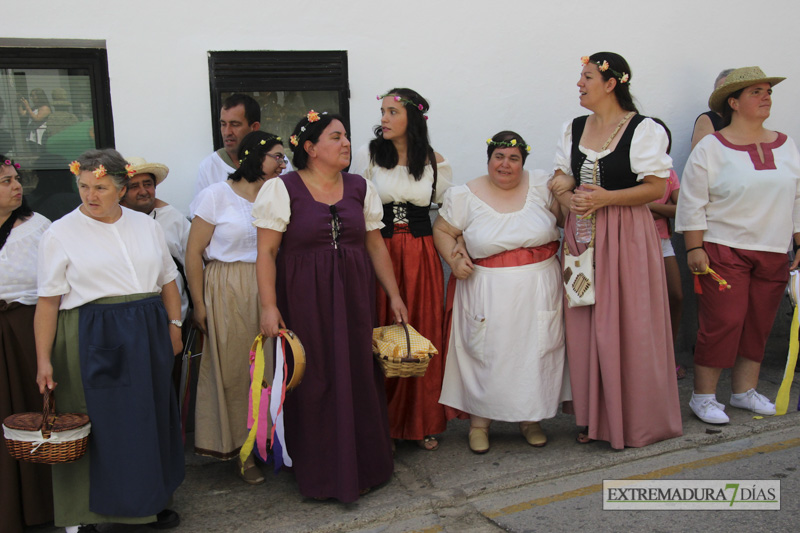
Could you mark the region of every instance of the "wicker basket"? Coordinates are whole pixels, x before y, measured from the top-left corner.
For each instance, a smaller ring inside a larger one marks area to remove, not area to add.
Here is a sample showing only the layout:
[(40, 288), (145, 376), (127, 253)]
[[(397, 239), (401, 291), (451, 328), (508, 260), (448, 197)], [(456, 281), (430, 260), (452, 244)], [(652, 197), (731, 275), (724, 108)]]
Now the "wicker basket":
[[(391, 355), (383, 353), (374, 353), (375, 357), (380, 364), (383, 372), (386, 377), (423, 377), (433, 354), (429, 353), (411, 355), (411, 341), (407, 324), (403, 323), (402, 326), (405, 332), (406, 346), (405, 355)], [(400, 326), (385, 326), (388, 328), (399, 328)], [(395, 354), (399, 353), (398, 349)]]
[(11, 415), (4, 420), (3, 427), (6, 445), (11, 456), (20, 461), (35, 463), (55, 464), (72, 462), (81, 458), (86, 451), (91, 427), (88, 415), (75, 413), (56, 415), (54, 393), (46, 389), (44, 397), (43, 413), (23, 413)]

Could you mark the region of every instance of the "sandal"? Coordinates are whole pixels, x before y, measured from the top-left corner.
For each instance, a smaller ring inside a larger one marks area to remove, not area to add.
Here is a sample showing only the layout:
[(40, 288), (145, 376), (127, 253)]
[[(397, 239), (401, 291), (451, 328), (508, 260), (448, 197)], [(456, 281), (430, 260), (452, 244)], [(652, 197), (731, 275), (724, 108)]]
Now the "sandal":
[(488, 427), (471, 427), (469, 433), (468, 437), (470, 450), (476, 454), (483, 454), (489, 451)]
[(435, 436), (430, 435), (426, 435), (423, 439), (416, 441), (417, 446), (422, 449), (428, 451), (436, 451), (439, 447), (439, 443)]
[(518, 425), (523, 436), (530, 445), (536, 447), (544, 447), (547, 443), (547, 437), (538, 422), (522, 422)]
[(684, 379), (685, 378), (687, 373), (686, 368), (679, 364), (676, 367), (676, 376), (678, 380)]
[(576, 438), (576, 442), (580, 444), (589, 444), (596, 441), (590, 438), (588, 434), (588, 426), (586, 426), (580, 429), (578, 434)]

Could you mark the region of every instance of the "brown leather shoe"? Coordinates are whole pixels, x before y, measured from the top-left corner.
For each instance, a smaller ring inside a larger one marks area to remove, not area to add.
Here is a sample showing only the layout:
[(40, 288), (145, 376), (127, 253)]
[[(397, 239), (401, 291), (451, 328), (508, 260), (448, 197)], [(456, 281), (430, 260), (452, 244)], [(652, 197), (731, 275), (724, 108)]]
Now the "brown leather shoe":
[(242, 463), (240, 458), (237, 458), (236, 462), (237, 468), (237, 473), (242, 480), (251, 485), (258, 485), (265, 482), (265, 478), (256, 464), (252, 453), (244, 463)]

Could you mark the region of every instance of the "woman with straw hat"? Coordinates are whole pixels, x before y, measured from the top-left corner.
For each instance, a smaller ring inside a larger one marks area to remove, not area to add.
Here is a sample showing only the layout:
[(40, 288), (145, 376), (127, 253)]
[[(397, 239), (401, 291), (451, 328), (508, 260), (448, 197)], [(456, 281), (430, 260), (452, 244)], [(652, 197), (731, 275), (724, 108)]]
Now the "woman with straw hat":
[[(732, 368), (732, 406), (764, 415), (774, 415), (776, 406), (756, 390), (766, 342), (788, 279), (787, 249), (793, 235), (795, 243), (800, 243), (800, 155), (794, 142), (784, 134), (764, 128), (764, 121), (770, 116), (772, 87), (786, 78), (767, 77), (758, 66), (735, 69), (710, 96), (709, 107), (723, 116), (724, 128), (702, 139), (692, 152), (684, 170), (682, 191), (676, 217), (676, 229), (684, 233), (689, 269), (696, 274), (706, 273), (709, 267), (727, 281), (731, 290), (722, 290), (710, 276), (699, 276), (700, 287), (699, 328), (695, 352), (695, 379), (690, 408), (704, 423), (721, 424), (729, 422), (724, 405), (716, 400), (715, 391), (723, 368)], [(795, 269), (800, 261), (799, 254), (791, 266)]]

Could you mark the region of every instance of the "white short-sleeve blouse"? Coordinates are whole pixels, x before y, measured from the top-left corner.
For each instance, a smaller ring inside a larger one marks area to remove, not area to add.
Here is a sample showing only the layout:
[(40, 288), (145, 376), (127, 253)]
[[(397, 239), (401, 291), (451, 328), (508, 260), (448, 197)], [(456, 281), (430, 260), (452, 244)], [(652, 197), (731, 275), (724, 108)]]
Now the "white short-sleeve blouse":
[[(260, 190), (252, 209), (253, 226), (277, 231), (284, 232), (291, 219), (290, 198), (287, 188), (281, 178), (277, 178), (268, 181)], [(363, 209), (367, 231), (383, 228), (382, 218), (383, 214), (382, 204), (374, 185), (366, 179), (366, 190)]]
[(204, 253), (204, 258), (209, 261), (214, 260), (225, 262), (239, 262), (255, 263), (257, 254), (256, 234), (251, 213), (254, 204), (236, 193), (226, 181), (210, 185), (201, 191), (190, 206), (190, 212), (196, 216), (215, 226), (211, 240)]
[[(382, 203), (403, 203), (408, 202), (419, 207), (427, 207), (430, 203), (433, 184), (433, 168), (429, 163), (426, 167), (419, 182), (410, 174), (407, 166), (396, 166), (390, 170), (371, 163), (368, 145), (364, 145), (355, 154), (351, 168), (351, 172), (362, 176), (375, 184)], [(453, 171), (447, 159), (437, 163), (437, 174), (436, 191), (433, 202), (441, 204), (444, 193), (453, 183)]]
[(39, 244), (43, 234), (50, 225), (50, 220), (35, 212), (30, 218), (11, 230), (4, 246), (0, 251), (0, 299), (8, 303), (17, 302), (24, 305), (34, 305), (37, 301), (37, 260)]
[(78, 207), (51, 225), (41, 238), (38, 255), (38, 295), (43, 297), (62, 296), (60, 309), (71, 309), (104, 297), (159, 292), (163, 286), (176, 278), (178, 273), (167, 246), (162, 228), (150, 216), (122, 207), (122, 216), (114, 223), (103, 223), (83, 214)]
[[(631, 171), (637, 175), (637, 181), (641, 181), (645, 176), (650, 175), (665, 179), (669, 177), (673, 164), (671, 157), (666, 152), (669, 141), (664, 129), (650, 118), (645, 118), (636, 127), (633, 134), (629, 155)], [(554, 170), (560, 170), (566, 174), (572, 176), (571, 160), (572, 142), (572, 121), (568, 121), (563, 125), (561, 134), (556, 150), (554, 165)], [(597, 152), (579, 144), (579, 149), (586, 157), (584, 164), (589, 166), (590, 172), (581, 172), (582, 183), (591, 183), (591, 168), (596, 160), (602, 158), (613, 152), (609, 149)]]
[(734, 248), (780, 253), (785, 253), (790, 245), (793, 233), (800, 232), (800, 154), (793, 140), (782, 133), (775, 142), (760, 145), (766, 161), (761, 160), (755, 145), (739, 146), (729, 142), (718, 132), (702, 139), (691, 153), (684, 170), (676, 216), (676, 230), (680, 232), (698, 230), (704, 231), (703, 240)]
[(452, 226), (462, 231), (469, 256), (475, 258), (484, 258), (502, 252), (519, 248), (537, 247), (558, 240), (560, 236), (555, 217), (549, 209), (553, 199), (546, 185), (549, 175), (543, 171), (535, 170), (530, 173), (526, 202), (521, 210), (509, 213), (499, 213), (474, 194), (466, 184), (452, 187), (445, 193), (442, 207), (438, 214)]

